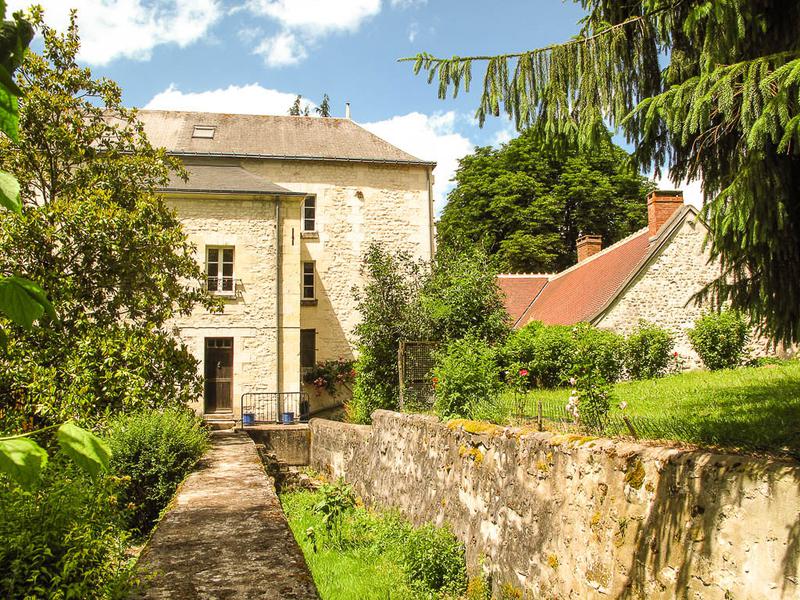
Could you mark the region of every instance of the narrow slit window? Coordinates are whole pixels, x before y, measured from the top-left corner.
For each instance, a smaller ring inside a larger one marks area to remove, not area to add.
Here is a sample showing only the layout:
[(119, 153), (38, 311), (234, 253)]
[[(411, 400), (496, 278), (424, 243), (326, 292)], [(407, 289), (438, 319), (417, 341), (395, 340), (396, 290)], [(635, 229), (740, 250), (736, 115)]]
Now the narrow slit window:
[(208, 247), (207, 252), (207, 288), (210, 293), (233, 294), (235, 290), (234, 273), (234, 248), (230, 247)]
[(303, 206), (303, 231), (316, 231), (316, 198), (313, 196), (309, 196), (305, 198)]
[(314, 262), (304, 262), (303, 265), (302, 292), (302, 300), (312, 300), (316, 299), (315, 290), (315, 267)]
[(300, 334), (300, 352), (301, 368), (313, 368), (316, 363), (316, 329), (301, 329)]

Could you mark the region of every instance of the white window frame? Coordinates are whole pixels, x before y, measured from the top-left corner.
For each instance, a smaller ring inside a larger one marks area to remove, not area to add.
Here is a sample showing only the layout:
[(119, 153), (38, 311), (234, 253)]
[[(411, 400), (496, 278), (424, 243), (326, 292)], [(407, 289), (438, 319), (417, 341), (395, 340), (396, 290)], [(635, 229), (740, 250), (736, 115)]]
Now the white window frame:
[[(206, 269), (206, 288), (210, 294), (225, 296), (235, 296), (236, 292), (236, 282), (235, 273), (236, 255), (234, 246), (218, 245), (209, 245), (205, 247)], [(224, 261), (224, 251), (231, 250), (231, 261)], [(225, 275), (225, 265), (231, 264), (230, 275)], [(211, 253), (217, 251), (217, 260), (211, 261)], [(211, 264), (216, 266), (216, 275), (211, 274), (212, 269)], [(229, 281), (229, 285), (225, 284)]]
[[(317, 198), (313, 194), (305, 197), (302, 207), (302, 232), (317, 232), (317, 222), (316, 218), (317, 212)], [(309, 207), (313, 213), (311, 217), (308, 216)], [(310, 207), (307, 205), (310, 200), (314, 204)], [(311, 227), (307, 227), (310, 221)]]
[[(303, 261), (302, 265), (301, 284), (301, 300), (306, 301), (312, 301), (316, 300), (316, 270), (314, 261)], [(309, 274), (306, 269), (310, 266), (311, 270), (310, 276), (311, 276), (310, 284), (307, 283), (307, 277)], [(309, 288), (311, 292), (311, 296), (307, 295)]]

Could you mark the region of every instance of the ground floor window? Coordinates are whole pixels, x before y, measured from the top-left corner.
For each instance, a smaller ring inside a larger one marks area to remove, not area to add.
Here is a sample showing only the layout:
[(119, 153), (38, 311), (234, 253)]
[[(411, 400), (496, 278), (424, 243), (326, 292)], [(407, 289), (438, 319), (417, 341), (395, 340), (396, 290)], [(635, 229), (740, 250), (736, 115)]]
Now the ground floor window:
[(301, 368), (311, 368), (315, 366), (316, 362), (316, 329), (301, 329), (300, 334), (300, 364)]

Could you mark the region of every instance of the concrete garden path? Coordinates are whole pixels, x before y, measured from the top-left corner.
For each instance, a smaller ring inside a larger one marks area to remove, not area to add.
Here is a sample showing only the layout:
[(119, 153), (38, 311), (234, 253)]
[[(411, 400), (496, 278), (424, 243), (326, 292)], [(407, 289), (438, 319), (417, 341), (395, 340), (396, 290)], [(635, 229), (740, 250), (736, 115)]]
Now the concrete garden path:
[(143, 584), (135, 597), (158, 599), (318, 599), (318, 594), (300, 549), (293, 537), (278, 500), (272, 480), (266, 476), (254, 445), (246, 433), (215, 432), (212, 437), (212, 447), (197, 470), (184, 482), (170, 510), (161, 521), (138, 562)]

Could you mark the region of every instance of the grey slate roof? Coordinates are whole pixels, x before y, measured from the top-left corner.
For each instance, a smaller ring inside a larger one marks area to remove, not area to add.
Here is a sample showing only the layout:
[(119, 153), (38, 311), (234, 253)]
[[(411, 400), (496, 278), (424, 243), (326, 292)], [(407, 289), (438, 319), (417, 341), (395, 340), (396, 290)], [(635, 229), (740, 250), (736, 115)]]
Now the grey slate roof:
[(168, 186), (162, 191), (226, 193), (273, 195), (306, 195), (299, 192), (293, 192), (283, 187), (268, 181), (238, 166), (230, 165), (206, 165), (193, 164), (185, 166), (190, 176), (188, 182), (184, 182), (181, 178), (172, 173)]
[[(429, 165), (436, 163), (421, 160), (399, 149), (348, 119), (334, 118), (229, 114), (173, 111), (142, 110), (138, 113), (150, 142), (157, 147), (165, 147), (168, 152), (179, 155), (231, 156), (293, 159), (399, 163)], [(216, 127), (213, 139), (192, 138), (195, 125)]]

